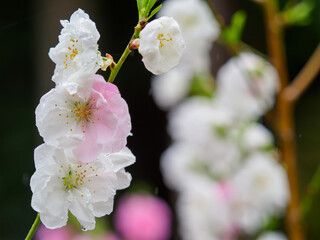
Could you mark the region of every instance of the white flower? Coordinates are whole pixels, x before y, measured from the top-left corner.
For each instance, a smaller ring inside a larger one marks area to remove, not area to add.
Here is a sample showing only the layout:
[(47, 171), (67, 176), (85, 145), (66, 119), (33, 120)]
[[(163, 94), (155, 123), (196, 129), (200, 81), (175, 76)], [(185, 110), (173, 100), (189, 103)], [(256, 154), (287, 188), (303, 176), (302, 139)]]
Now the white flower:
[(187, 47), (184, 55), (182, 61), (183, 64), (188, 63), (189, 67), (197, 70), (202, 69), (209, 69), (209, 56), (208, 52), (210, 51), (212, 44), (218, 37), (220, 32), (219, 26), (207, 4), (201, 0), (170, 0), (164, 2), (162, 7), (158, 14), (160, 16), (166, 16), (173, 17), (178, 22), (181, 27), (183, 36), (186, 42)]
[(246, 52), (247, 53), (242, 53), (238, 56), (229, 60), (225, 65), (221, 67), (217, 75), (217, 100), (223, 105), (233, 110), (240, 118), (245, 119), (257, 118), (264, 114), (267, 110), (271, 108), (274, 102), (275, 94), (279, 85), (277, 72), (273, 66), (263, 59), (255, 54)]
[(271, 232), (266, 232), (259, 236), (257, 240), (287, 240), (286, 236), (283, 234), (279, 232), (273, 232), (269, 231)]
[(83, 228), (91, 231), (95, 226), (95, 217), (101, 217), (112, 212), (113, 206), (113, 200), (116, 190), (125, 188), (129, 186), (131, 179), (131, 175), (125, 172), (124, 167), (130, 165), (135, 161), (135, 157), (127, 147), (121, 151), (113, 154), (100, 154), (94, 162), (86, 164), (78, 164), (76, 159), (70, 152), (66, 152), (61, 149), (57, 149), (45, 144), (44, 144), (35, 149), (35, 163), (36, 171), (31, 178), (30, 186), (33, 193), (31, 204), (34, 210), (40, 213), (40, 218), (43, 224), (48, 228), (52, 229), (61, 227), (67, 224), (69, 210), (78, 220)]
[(176, 206), (179, 223), (179, 228), (182, 239), (187, 240), (201, 239), (202, 240), (211, 240), (230, 239), (225, 237), (232, 235), (232, 223), (230, 222), (228, 204), (227, 196), (224, 195), (220, 188), (219, 184), (208, 181), (199, 180), (192, 183), (186, 191), (182, 192), (179, 196)]
[(268, 217), (281, 215), (286, 207), (289, 199), (289, 190), (286, 172), (282, 166), (275, 160), (271, 154), (263, 153), (255, 153), (248, 158), (242, 167), (232, 180), (232, 183), (235, 194), (233, 201), (233, 215), (237, 224), (247, 232), (251, 233), (255, 232)]
[(71, 81), (68, 77), (72, 74), (78, 71), (86, 72), (94, 75), (98, 69), (103, 65), (101, 54), (98, 51), (98, 46), (97, 42), (100, 37), (95, 24), (83, 10), (79, 9), (71, 15), (70, 22), (66, 20), (61, 21), (63, 28), (59, 37), (59, 42), (57, 46), (50, 49), (49, 56), (56, 65), (55, 71), (52, 80), (58, 84), (60, 84), (66, 81)]
[(170, 71), (161, 75), (153, 77), (151, 84), (151, 91), (154, 99), (158, 106), (163, 109), (167, 109), (175, 105), (180, 101), (187, 96), (190, 90), (191, 81), (192, 79), (192, 75), (189, 70), (181, 67), (176, 67)]
[(181, 29), (179, 25), (173, 18), (169, 17), (161, 17), (161, 18), (154, 20), (147, 24), (145, 28), (140, 32), (140, 43), (139, 52), (143, 57), (142, 61), (147, 69), (154, 74), (158, 75), (167, 72), (178, 64), (181, 58), (185, 48), (185, 44), (184, 40), (182, 36)]

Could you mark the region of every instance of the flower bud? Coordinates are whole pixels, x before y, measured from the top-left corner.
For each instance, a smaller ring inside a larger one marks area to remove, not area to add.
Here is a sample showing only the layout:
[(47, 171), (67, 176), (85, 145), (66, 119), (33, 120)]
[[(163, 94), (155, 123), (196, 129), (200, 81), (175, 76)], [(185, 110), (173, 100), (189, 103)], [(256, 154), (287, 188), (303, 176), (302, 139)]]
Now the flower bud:
[(110, 65), (114, 64), (114, 62), (113, 58), (110, 54), (106, 54), (106, 56), (107, 57), (103, 58), (103, 64), (104, 64), (101, 68), (101, 70), (106, 71), (106, 70), (109, 66), (111, 67)]

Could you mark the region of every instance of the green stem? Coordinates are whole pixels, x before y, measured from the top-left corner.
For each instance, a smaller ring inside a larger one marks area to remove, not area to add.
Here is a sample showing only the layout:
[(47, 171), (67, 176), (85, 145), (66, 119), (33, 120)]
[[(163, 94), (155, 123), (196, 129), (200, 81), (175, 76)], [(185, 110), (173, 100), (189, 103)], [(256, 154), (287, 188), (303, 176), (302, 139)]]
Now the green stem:
[(316, 193), (319, 193), (320, 189), (320, 164), (317, 168), (317, 169), (308, 186), (307, 191), (303, 199), (302, 204), (302, 208), (303, 214), (305, 217), (311, 208), (313, 203), (314, 203)]
[(116, 65), (111, 71), (108, 81), (112, 83), (117, 75), (121, 67), (130, 53), (131, 53), (131, 51), (128, 46), (127, 46), (120, 59)]
[(38, 213), (36, 218), (26, 238), (24, 239), (27, 240), (31, 240), (33, 237), (38, 226), (40, 222), (40, 217), (39, 213)]
[(111, 72), (109, 77), (108, 82), (113, 82), (123, 64), (128, 56), (131, 52), (130, 48), (129, 50), (129, 45), (132, 40), (139, 37), (141, 26), (139, 22), (135, 29), (134, 33), (131, 38), (128, 45), (127, 46), (118, 62), (112, 70), (111, 68)]

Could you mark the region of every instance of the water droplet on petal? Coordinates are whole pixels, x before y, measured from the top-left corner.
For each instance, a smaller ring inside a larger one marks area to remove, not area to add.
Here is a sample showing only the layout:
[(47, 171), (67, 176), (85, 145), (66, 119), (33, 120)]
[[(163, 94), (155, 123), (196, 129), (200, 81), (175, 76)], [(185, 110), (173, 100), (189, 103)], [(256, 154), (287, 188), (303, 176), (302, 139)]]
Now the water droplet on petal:
[(83, 231), (87, 231), (87, 229), (83, 226), (81, 226), (81, 230)]

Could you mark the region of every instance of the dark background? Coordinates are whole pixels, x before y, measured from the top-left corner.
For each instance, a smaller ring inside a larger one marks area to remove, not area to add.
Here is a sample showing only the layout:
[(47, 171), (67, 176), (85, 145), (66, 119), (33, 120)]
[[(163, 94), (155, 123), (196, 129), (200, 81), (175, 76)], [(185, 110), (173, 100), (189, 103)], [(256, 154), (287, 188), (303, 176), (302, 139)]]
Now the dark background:
[[(55, 86), (50, 80), (55, 66), (47, 55), (50, 47), (54, 47), (58, 41), (58, 35), (61, 29), (59, 19), (68, 19), (73, 12), (79, 8), (84, 9), (96, 23), (101, 36), (99, 43), (101, 53), (111, 53), (117, 62), (132, 34), (133, 28), (138, 20), (135, 0), (113, 1), (58, 0), (42, 1), (38, 0), (24, 1), (20, 0), (12, 1), (2, 0), (0, 4), (1, 8), (0, 20), (0, 127), (1, 131), (0, 148), (0, 239), (24, 239), (35, 218), (36, 214), (30, 206), (31, 194), (29, 180), (34, 171), (33, 156), (33, 149), (43, 142), (36, 129), (34, 112), (41, 96)], [(140, 55), (136, 52), (130, 55), (115, 81), (128, 104), (132, 118), (133, 136), (129, 137), (128, 145), (137, 158), (137, 162), (127, 170), (133, 175), (133, 187), (142, 181), (147, 183), (155, 194), (170, 202), (171, 195), (162, 182), (159, 167), (159, 156), (169, 143), (169, 139), (166, 134), (166, 113), (158, 110), (149, 93), (150, 78), (151, 74), (143, 67)], [(299, 160), (299, 173), (302, 194), (320, 161), (320, 83), (318, 78), (298, 102), (295, 115)], [(320, 2), (316, 0), (316, 8), (313, 13), (313, 22), (307, 27), (289, 27), (285, 35), (289, 70), (291, 79), (299, 72), (319, 42), (320, 38)], [(263, 52), (266, 50), (262, 12), (258, 5), (248, 0), (214, 0), (218, 8), (228, 23), (232, 14), (239, 9), (244, 9), (247, 13), (248, 17), (243, 40)], [(307, 235), (310, 240), (320, 239), (319, 225), (320, 213), (318, 206), (320, 199), (318, 194), (313, 210), (307, 217), (306, 224)], [(212, 50), (213, 72), (225, 61), (226, 57), (218, 59), (216, 54), (224, 49), (215, 45)], [(99, 72), (107, 78), (108, 74)], [(283, 0), (282, 4), (288, 2)]]

